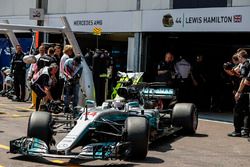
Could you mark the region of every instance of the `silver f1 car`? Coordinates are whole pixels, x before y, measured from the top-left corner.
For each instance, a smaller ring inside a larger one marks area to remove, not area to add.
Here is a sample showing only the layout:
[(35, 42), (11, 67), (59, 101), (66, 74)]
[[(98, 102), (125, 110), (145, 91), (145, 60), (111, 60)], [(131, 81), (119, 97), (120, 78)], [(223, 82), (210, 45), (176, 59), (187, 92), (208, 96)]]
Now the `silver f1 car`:
[[(49, 112), (33, 112), (29, 119), (27, 137), (23, 137), (15, 140), (10, 141), (10, 153), (17, 153), (29, 156), (35, 156), (61, 158), (84, 159), (88, 158), (95, 159), (145, 159), (148, 151), (148, 144), (161, 137), (172, 134), (180, 130), (181, 131), (190, 134), (194, 134), (198, 125), (197, 111), (195, 105), (191, 103), (174, 103), (176, 95), (175, 90), (167, 87), (165, 85), (152, 83), (139, 87), (120, 89), (117, 94), (125, 99), (121, 100), (114, 100), (105, 102), (103, 106), (99, 107), (85, 107), (81, 109), (81, 115), (74, 123), (73, 127), (61, 141), (55, 142), (54, 137), (59, 127), (60, 120), (56, 118)], [(159, 100), (164, 100), (169, 102), (169, 108), (161, 108), (157, 107)], [(57, 142), (54, 150), (50, 147)], [(73, 151), (80, 147), (77, 152)]]

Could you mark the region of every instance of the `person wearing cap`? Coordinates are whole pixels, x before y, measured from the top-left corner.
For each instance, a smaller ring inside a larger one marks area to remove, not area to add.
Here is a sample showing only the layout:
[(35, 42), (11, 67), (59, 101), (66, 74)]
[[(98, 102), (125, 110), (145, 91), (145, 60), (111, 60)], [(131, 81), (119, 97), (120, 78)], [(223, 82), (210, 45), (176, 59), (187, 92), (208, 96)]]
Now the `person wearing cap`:
[(73, 58), (70, 58), (65, 61), (64, 68), (64, 75), (65, 79), (64, 92), (64, 112), (66, 113), (70, 111), (69, 104), (72, 97), (73, 95), (73, 109), (72, 107), (73, 112), (73, 116), (76, 117), (78, 113), (77, 112), (75, 109), (78, 103), (78, 101), (79, 95), (78, 97), (80, 87), (79, 80), (82, 74), (83, 67), (81, 63), (81, 56), (78, 55)]

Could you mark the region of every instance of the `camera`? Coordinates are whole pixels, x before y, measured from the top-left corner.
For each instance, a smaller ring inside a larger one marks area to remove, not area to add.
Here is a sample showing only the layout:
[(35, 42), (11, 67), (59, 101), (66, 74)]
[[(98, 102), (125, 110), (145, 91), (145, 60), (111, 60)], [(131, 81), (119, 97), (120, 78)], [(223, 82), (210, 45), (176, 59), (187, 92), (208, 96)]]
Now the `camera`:
[(227, 62), (223, 64), (223, 68), (226, 70), (232, 70), (234, 68), (234, 64), (230, 62)]

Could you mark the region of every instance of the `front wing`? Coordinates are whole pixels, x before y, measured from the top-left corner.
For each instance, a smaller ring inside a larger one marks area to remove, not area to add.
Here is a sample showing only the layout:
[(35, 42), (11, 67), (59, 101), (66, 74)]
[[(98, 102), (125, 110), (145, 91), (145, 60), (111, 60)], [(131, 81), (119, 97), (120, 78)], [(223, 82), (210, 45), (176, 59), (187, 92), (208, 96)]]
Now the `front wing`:
[(44, 141), (41, 140), (37, 138), (32, 138), (23, 137), (10, 141), (10, 153), (26, 155), (27, 156), (35, 156), (42, 157), (59, 158), (80, 159), (103, 159), (101, 160), (110, 159), (123, 159), (129, 156), (130, 151), (131, 149), (129, 148), (131, 144), (128, 142), (114, 142), (96, 143), (90, 144), (83, 147), (82, 151), (78, 154), (70, 154), (70, 153), (66, 155), (54, 154), (50, 154), (49, 152), (49, 148)]

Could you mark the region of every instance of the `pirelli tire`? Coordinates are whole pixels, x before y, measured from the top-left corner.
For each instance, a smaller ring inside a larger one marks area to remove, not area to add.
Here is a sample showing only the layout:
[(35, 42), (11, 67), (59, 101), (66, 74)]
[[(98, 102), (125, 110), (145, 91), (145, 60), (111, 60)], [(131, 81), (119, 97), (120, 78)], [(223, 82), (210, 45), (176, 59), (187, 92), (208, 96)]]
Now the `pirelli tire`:
[(173, 126), (178, 127), (182, 127), (182, 131), (186, 134), (190, 134), (189, 135), (195, 134), (196, 131), (198, 126), (198, 115), (196, 107), (193, 103), (178, 103), (174, 106), (172, 114), (172, 122)]
[(43, 141), (49, 146), (50, 142), (51, 142), (53, 133), (52, 129), (52, 125), (53, 121), (51, 113), (39, 111), (35, 112), (34, 112), (30, 115), (28, 124), (27, 135), (29, 137), (34, 137), (42, 140)]
[(125, 126), (127, 134), (127, 141), (130, 142), (131, 142), (130, 147), (128, 158), (128, 159), (141, 160), (145, 159), (147, 155), (148, 150), (149, 134), (149, 125), (148, 120), (144, 117), (128, 117), (125, 122)]

